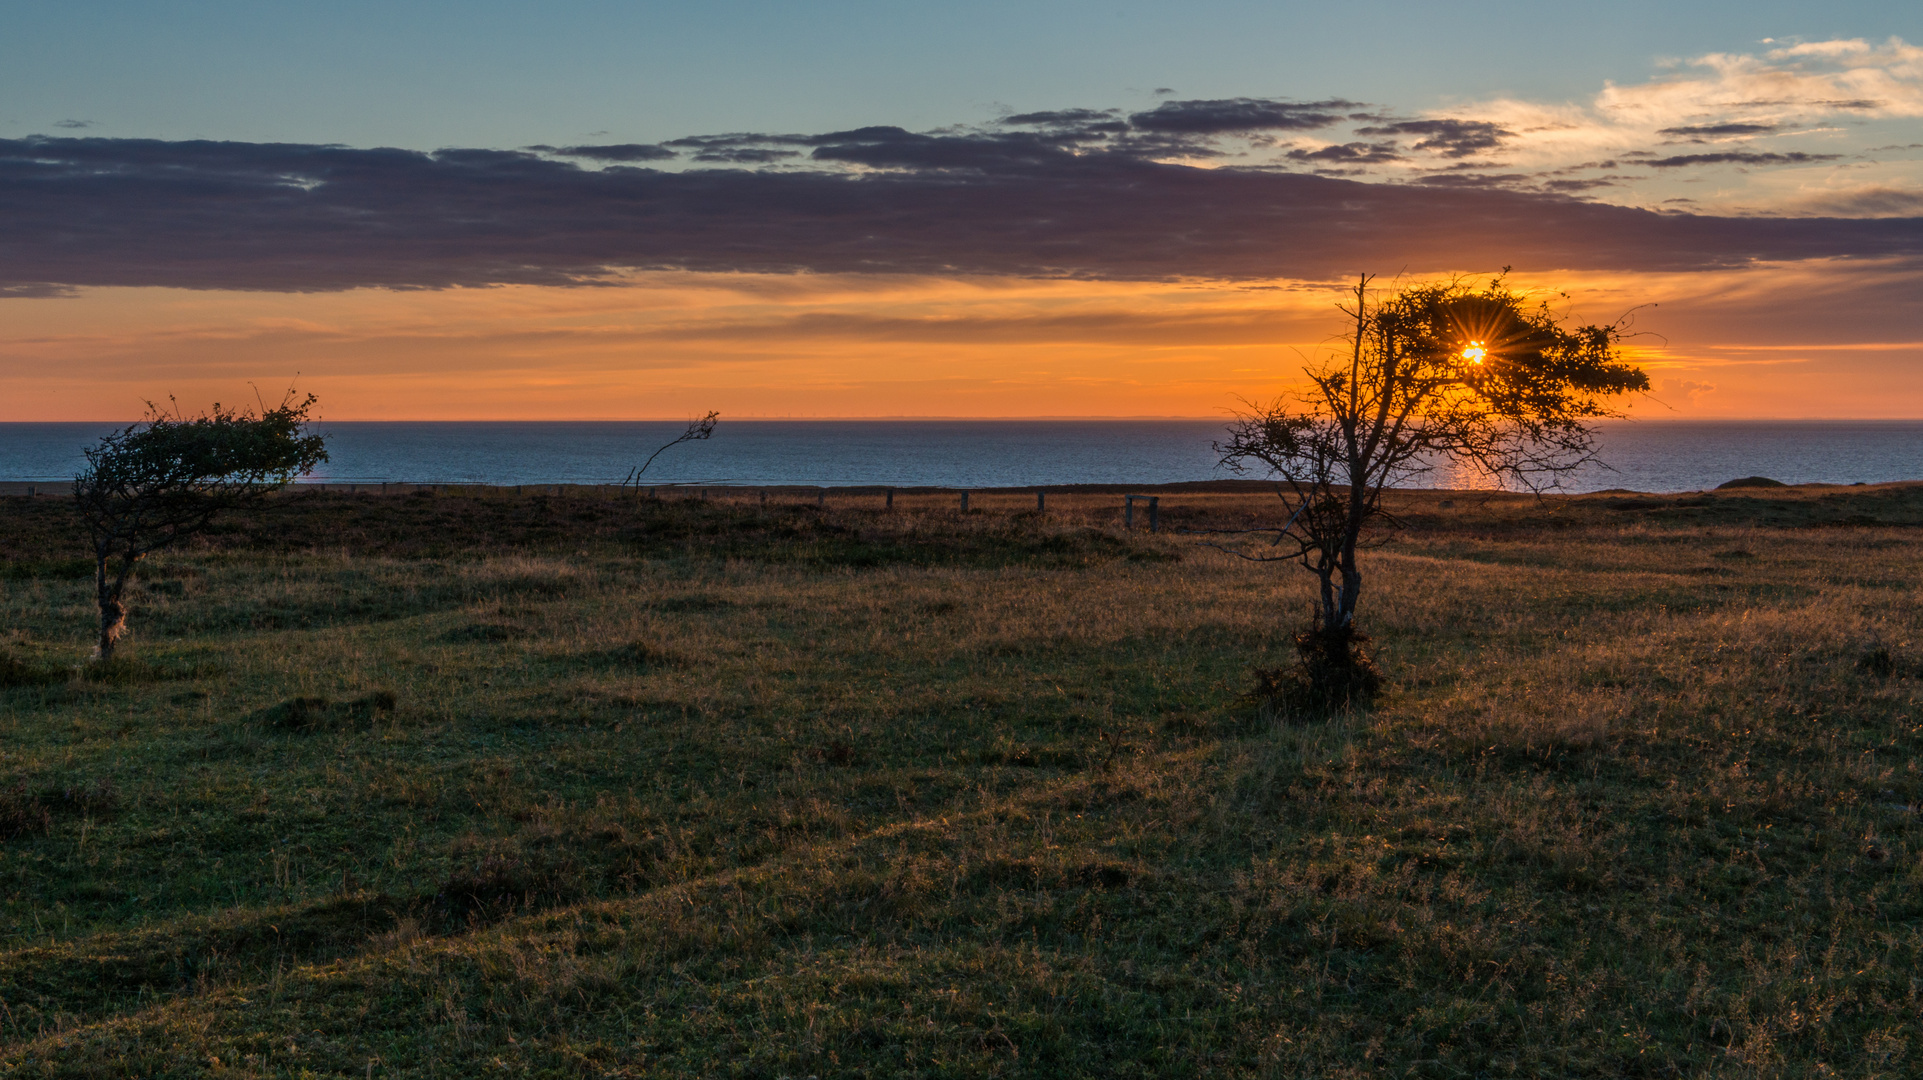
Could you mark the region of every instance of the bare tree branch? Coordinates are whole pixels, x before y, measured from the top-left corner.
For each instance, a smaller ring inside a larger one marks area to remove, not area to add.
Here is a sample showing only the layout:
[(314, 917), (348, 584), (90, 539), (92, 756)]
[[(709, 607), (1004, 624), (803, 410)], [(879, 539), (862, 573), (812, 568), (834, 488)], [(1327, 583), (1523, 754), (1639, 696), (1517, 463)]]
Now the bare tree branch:
[(673, 447), (685, 442), (706, 440), (710, 438), (718, 422), (719, 412), (711, 410), (702, 417), (689, 422), (685, 431), (659, 448), (639, 467), (631, 470), (622, 483), (623, 487), (638, 483), (640, 477), (660, 454)]

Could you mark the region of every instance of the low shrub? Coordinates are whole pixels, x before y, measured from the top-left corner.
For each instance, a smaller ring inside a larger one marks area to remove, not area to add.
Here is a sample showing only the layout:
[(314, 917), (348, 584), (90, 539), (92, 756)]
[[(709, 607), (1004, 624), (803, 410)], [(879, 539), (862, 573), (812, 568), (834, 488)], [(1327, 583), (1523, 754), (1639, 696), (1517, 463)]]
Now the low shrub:
[(1292, 635), (1299, 659), (1293, 666), (1281, 668), (1256, 668), (1252, 695), (1258, 704), (1281, 708), (1287, 715), (1309, 717), (1348, 707), (1367, 705), (1381, 689), (1383, 680), (1371, 654), (1363, 647), (1370, 639), (1349, 626), (1331, 630), (1309, 629)]

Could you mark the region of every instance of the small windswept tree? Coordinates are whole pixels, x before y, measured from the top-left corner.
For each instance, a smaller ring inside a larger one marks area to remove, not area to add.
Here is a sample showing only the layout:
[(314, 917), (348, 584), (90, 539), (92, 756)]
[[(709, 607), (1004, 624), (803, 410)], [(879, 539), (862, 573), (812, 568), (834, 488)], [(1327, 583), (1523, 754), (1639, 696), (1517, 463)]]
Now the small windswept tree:
[(719, 412), (711, 410), (701, 418), (690, 420), (684, 432), (655, 450), (646, 461), (638, 467), (632, 469), (623, 482), (623, 486), (634, 485), (638, 488), (641, 476), (660, 454), (675, 446), (685, 442), (706, 440), (711, 437), (719, 419)]
[(77, 509), (87, 527), (96, 557), (96, 588), (99, 619), (95, 658), (110, 661), (126, 626), (125, 588), (138, 561), (201, 530), (218, 514), (278, 489), (328, 459), (322, 435), (305, 433), (315, 396), (296, 401), (290, 393), (278, 406), (258, 412), (227, 409), (217, 403), (203, 415), (189, 416), (150, 404), (146, 420), (108, 435), (85, 452), (88, 466), (73, 483)]
[(1364, 275), (1354, 289), (1354, 306), (1339, 308), (1354, 321), (1344, 349), (1328, 360), (1304, 368), (1311, 388), (1241, 415), (1216, 449), (1224, 465), (1240, 473), (1259, 472), (1277, 479), (1286, 517), (1280, 528), (1242, 531), (1239, 539), (1213, 545), (1248, 560), (1297, 562), (1315, 574), (1320, 588), (1309, 628), (1295, 636), (1306, 679), (1316, 694), (1341, 702), (1374, 691), (1374, 668), (1356, 650), (1355, 611), (1364, 581), (1357, 555), (1370, 524), (1385, 516), (1382, 494), (1443, 465), (1465, 466), (1493, 481), (1541, 492), (1597, 456), (1592, 421), (1613, 415), (1608, 398), (1649, 388), (1646, 374), (1620, 357), (1623, 323), (1565, 328), (1546, 302), (1533, 306), (1498, 277), (1482, 285), (1463, 279), (1417, 285), (1379, 296)]

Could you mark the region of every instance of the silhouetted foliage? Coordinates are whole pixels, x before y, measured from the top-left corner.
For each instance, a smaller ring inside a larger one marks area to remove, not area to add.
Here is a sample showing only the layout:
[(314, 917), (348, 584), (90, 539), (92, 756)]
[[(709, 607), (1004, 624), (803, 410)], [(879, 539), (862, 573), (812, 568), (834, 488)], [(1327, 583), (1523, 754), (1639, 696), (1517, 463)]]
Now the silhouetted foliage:
[(1539, 491), (1596, 457), (1591, 421), (1614, 414), (1604, 406), (1608, 397), (1649, 388), (1645, 373), (1619, 359), (1623, 323), (1565, 328), (1546, 302), (1532, 307), (1497, 278), (1480, 287), (1463, 279), (1411, 286), (1384, 297), (1372, 291), (1365, 275), (1354, 289), (1354, 306), (1340, 308), (1355, 321), (1345, 354), (1304, 368), (1312, 388), (1242, 415), (1216, 447), (1223, 464), (1238, 472), (1260, 471), (1276, 479), (1287, 517), (1280, 528), (1241, 531), (1267, 536), (1259, 546), (1251, 539), (1214, 544), (1245, 559), (1297, 562), (1316, 574), (1321, 588), (1309, 629), (1296, 642), (1312, 692), (1337, 704), (1373, 693), (1378, 678), (1355, 644), (1353, 617), (1363, 581), (1356, 555), (1368, 525), (1385, 514), (1381, 494), (1445, 464), (1465, 466), (1487, 478)]
[(99, 627), (95, 657), (109, 661), (126, 625), (125, 587), (138, 560), (205, 528), (215, 515), (280, 488), (328, 459), (323, 436), (304, 433), (315, 396), (296, 401), (290, 393), (278, 406), (257, 413), (215, 406), (197, 417), (164, 410), (150, 402), (146, 420), (110, 434), (85, 452), (88, 466), (74, 482), (76, 504), (93, 544)]

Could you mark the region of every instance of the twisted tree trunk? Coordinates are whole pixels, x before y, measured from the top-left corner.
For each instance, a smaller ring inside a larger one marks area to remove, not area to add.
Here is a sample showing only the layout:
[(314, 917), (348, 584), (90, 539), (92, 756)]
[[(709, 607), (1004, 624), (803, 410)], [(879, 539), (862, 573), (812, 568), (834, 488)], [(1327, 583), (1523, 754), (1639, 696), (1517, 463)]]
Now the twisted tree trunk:
[(96, 594), (99, 617), (97, 641), (93, 659), (103, 663), (111, 660), (115, 647), (125, 632), (128, 612), (122, 598), (136, 557), (123, 557), (118, 573), (110, 578), (108, 571), (109, 557), (104, 551), (97, 555), (96, 580)]

